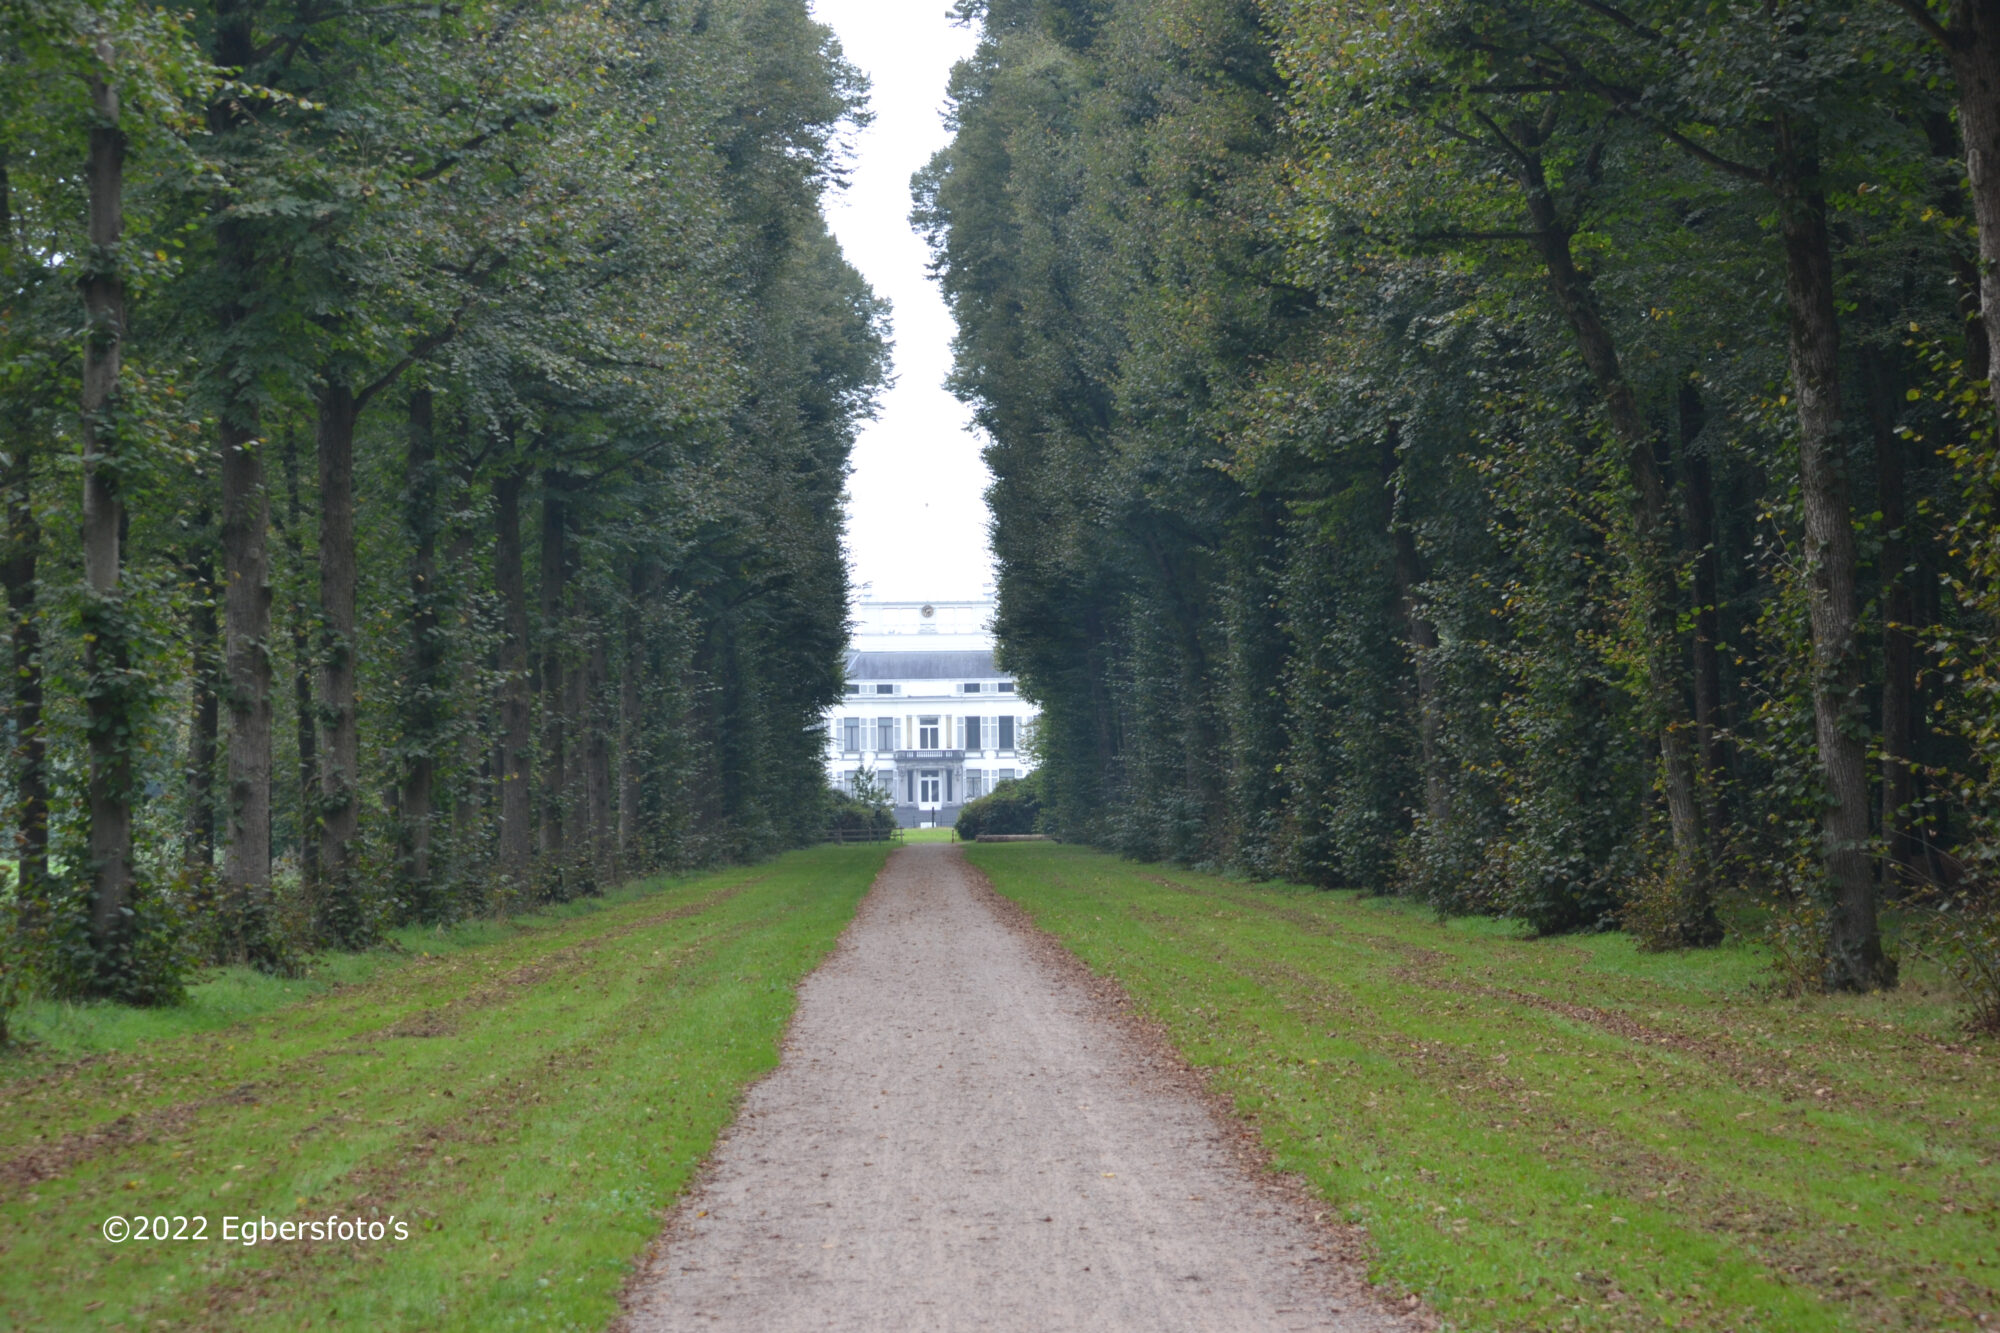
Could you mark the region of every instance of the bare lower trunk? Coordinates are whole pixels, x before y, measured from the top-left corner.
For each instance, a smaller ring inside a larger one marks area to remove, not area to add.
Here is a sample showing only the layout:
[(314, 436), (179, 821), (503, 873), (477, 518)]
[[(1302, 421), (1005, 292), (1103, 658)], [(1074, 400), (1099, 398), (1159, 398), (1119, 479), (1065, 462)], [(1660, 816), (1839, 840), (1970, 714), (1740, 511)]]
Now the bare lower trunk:
[(564, 686), (564, 587), (566, 571), (565, 521), (557, 474), (546, 470), (543, 476), (542, 519), (539, 570), (539, 596), (541, 651), (539, 672), (543, 723), (540, 764), (542, 786), (541, 815), (541, 854), (551, 870), (559, 868), (565, 856), (565, 809), (567, 790), (566, 722), (569, 709)]
[(189, 610), (190, 684), (190, 709), (186, 775), (187, 813), (186, 863), (205, 870), (213, 865), (215, 833), (213, 786), (219, 726), (219, 701), (216, 678), (217, 619), (215, 614), (213, 558), (207, 545), (209, 516), (205, 512), (197, 523), (199, 547), (189, 563), (191, 602)]
[(317, 725), (312, 684), (315, 615), (304, 574), (306, 564), (303, 539), (303, 515), (295, 444), (288, 433), (283, 456), (287, 494), (285, 530), (286, 548), (291, 558), (296, 594), (289, 609), (289, 634), (292, 651), (292, 682), (295, 717), (301, 877), (309, 899), (317, 902), (319, 878), (319, 781), (317, 751)]
[(398, 799), (401, 814), (404, 872), (408, 890), (421, 905), (428, 894), (431, 879), (430, 846), (436, 755), (445, 691), (443, 637), (439, 613), (436, 544), (441, 522), (435, 460), (433, 395), (420, 387), (410, 396), (407, 430), (405, 526), (412, 545), (409, 579), (412, 610), (403, 727), (407, 756)]
[[(237, 922), (248, 922), (269, 896), (271, 863), (272, 667), (268, 645), (272, 600), (268, 552), (269, 504), (261, 442), (254, 437), (255, 418), (223, 421), (220, 432), (222, 497), (221, 536), (224, 564), (224, 637), (223, 670), (228, 719), (225, 777), (227, 786), (226, 833), (222, 873), (225, 897)], [(238, 413), (255, 411), (243, 403)]]
[[(33, 504), (34, 446), (23, 424), (15, 420), (5, 465), (7, 541), (0, 571), (6, 589), (11, 645), (11, 719), (13, 738), (11, 765), (13, 844), (21, 925), (30, 933), (42, 926), (48, 886), (48, 773), (39, 606), (39, 562), (42, 534)], [(0, 224), (7, 220), (6, 210), (0, 207)]]
[(1633, 486), (1631, 547), (1638, 627), (1646, 676), (1644, 708), (1659, 741), (1673, 852), (1670, 874), (1682, 905), (1678, 932), (1683, 945), (1718, 943), (1722, 932), (1714, 911), (1708, 833), (1699, 799), (1692, 731), (1685, 695), (1667, 491), (1655, 453), (1656, 443), (1621, 367), (1613, 339), (1598, 310), (1589, 282), (1574, 264), (1568, 229), (1558, 214), (1537, 161), (1523, 170), (1523, 181), (1536, 244), (1555, 300), (1573, 328), (1583, 361), (1603, 399), (1612, 432), (1625, 455)]
[(609, 681), (609, 657), (601, 625), (594, 628), (584, 703), (588, 729), (585, 763), (594, 877), (600, 885), (614, 873), (617, 846), (610, 728), (603, 703)]
[[(87, 322), (80, 401), (84, 472), (81, 531), (88, 601), (84, 654), (88, 714), (90, 934), (100, 964), (122, 971), (118, 956), (128, 935), (134, 873), (131, 859), (133, 755), (138, 729), (120, 578), (123, 505), (117, 482), (115, 411), (126, 321), (125, 292), (117, 253), (122, 240), (123, 137), (118, 96), (105, 71), (90, 84), (93, 116), (87, 166), (90, 257), (82, 285)], [(98, 47), (98, 57), (109, 66), (115, 56), (107, 40)], [(101, 974), (98, 983), (115, 990), (126, 977)]]
[(1958, 91), (1959, 131), (1963, 140), (1979, 249), (1980, 309), (1987, 357), (1985, 369), (1992, 393), (2000, 395), (2000, 0), (1952, 0), (1945, 43)]
[(351, 387), (334, 379), (319, 394), (317, 444), (320, 501), (319, 556), (321, 627), (319, 678), (321, 730), (321, 824), (320, 828), (321, 926), (334, 940), (349, 946), (361, 943), (369, 933), (353, 863), (360, 810), (355, 651), (356, 562), (353, 496), (353, 439), (358, 410)]
[(1858, 561), (1844, 462), (1838, 331), (1831, 250), (1815, 148), (1802, 128), (1783, 115), (1776, 120), (1777, 171), (1775, 178), (1786, 261), (1790, 369), (1800, 427), (1800, 473), (1812, 646), (1815, 727), (1826, 803), (1822, 822), (1824, 863), (1832, 900), (1826, 980), (1827, 989), (1865, 991), (1894, 985), (1896, 969), (1882, 949), (1877, 920), (1877, 890), (1870, 849), (1870, 816), (1858, 612)]
[(501, 683), (500, 824), (499, 852), (502, 872), (518, 885), (526, 881), (533, 849), (532, 748), (532, 701), (529, 665), (529, 621), (524, 579), (519, 507), (523, 478), (517, 471), (495, 481), (495, 587), (503, 609), (503, 634), (499, 652)]
[(644, 724), (641, 712), (641, 683), (645, 673), (644, 608), (648, 583), (646, 562), (636, 560), (631, 576), (630, 601), (624, 611), (623, 667), (620, 680), (618, 742), (618, 858), (621, 875), (635, 875), (650, 869), (643, 843), (641, 794), (643, 775), (641, 760)]

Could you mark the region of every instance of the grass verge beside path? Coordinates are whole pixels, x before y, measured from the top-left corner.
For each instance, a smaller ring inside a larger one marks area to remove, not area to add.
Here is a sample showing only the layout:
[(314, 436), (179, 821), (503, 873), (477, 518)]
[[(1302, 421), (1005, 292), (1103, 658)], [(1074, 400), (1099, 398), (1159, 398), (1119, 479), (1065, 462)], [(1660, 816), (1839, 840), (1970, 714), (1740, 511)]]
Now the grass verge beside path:
[[(495, 932), (491, 943), (387, 966), (370, 977), (222, 1029), (142, 1042), (120, 1052), (67, 1062), (51, 1051), (0, 1060), (0, 1328), (82, 1329), (98, 1327), (464, 1329), (603, 1326), (631, 1268), (730, 1115), (742, 1087), (775, 1065), (797, 982), (825, 956), (888, 854), (886, 846), (834, 846), (657, 886), (598, 911)], [(408, 1226), (407, 1240), (241, 1243), (220, 1238), (223, 1215), (287, 1221), (356, 1217)], [(110, 1215), (208, 1218), (206, 1240), (105, 1242), (98, 1227)]]
[(970, 845), (966, 858), (1099, 973), (1115, 978), (1262, 1133), (1280, 1168), (1302, 1174), (1347, 1217), (1369, 1227), (1385, 1278), (1422, 1290), (1453, 1330), (1887, 1330), (2000, 1328), (2000, 1051), (1962, 1036), (1952, 1006), (1936, 993), (1784, 1001), (1765, 992), (1766, 962), (1749, 946), (1679, 955), (1642, 955), (1621, 935), (1529, 941), (1503, 922), (1435, 920), (1403, 903), (1234, 881), (1058, 845)]

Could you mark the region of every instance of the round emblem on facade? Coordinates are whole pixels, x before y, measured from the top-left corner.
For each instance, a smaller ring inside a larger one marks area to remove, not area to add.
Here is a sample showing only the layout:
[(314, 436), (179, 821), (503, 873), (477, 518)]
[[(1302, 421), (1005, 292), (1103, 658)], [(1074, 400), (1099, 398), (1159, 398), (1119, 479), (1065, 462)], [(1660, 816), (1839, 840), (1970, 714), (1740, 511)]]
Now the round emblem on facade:
[(926, 604), (921, 609), (921, 615), (927, 619), (934, 617), (935, 613), (935, 609), (932, 605)]

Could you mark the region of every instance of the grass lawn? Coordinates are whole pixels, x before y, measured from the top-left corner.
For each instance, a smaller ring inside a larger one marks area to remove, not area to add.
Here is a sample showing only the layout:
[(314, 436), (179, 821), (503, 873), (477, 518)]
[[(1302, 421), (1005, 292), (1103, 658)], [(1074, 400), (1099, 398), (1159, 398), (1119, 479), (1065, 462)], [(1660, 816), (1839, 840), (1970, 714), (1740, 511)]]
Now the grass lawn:
[[(37, 1009), (24, 1025), (43, 1045), (0, 1060), (0, 1328), (196, 1327), (421, 1329), (604, 1326), (630, 1271), (751, 1080), (774, 1066), (797, 983), (831, 947), (891, 848), (824, 846), (754, 866), (665, 882), (525, 922), (404, 939), (421, 952), (341, 961), (337, 982), (260, 983), (227, 976), (199, 990), (190, 1008), (157, 1015)], [(376, 1241), (223, 1241), (224, 1215), (287, 1221), (355, 1217), (384, 1223), (392, 1238)], [(207, 1217), (206, 1240), (105, 1242), (99, 1225), (110, 1216)]]
[(1453, 1329), (1886, 1330), (2000, 1328), (2000, 1048), (1964, 1037), (1948, 997), (1919, 985), (1885, 997), (1785, 1000), (1768, 993), (1766, 961), (1748, 945), (1683, 955), (1642, 955), (1621, 935), (1530, 941), (1504, 922), (1435, 920), (1403, 903), (1226, 879), (1048, 844), (968, 845), (966, 858), (1097, 971), (1116, 979), (1261, 1132), (1279, 1167), (1302, 1174), (1345, 1216), (1369, 1227), (1382, 1279), (1422, 1291)]

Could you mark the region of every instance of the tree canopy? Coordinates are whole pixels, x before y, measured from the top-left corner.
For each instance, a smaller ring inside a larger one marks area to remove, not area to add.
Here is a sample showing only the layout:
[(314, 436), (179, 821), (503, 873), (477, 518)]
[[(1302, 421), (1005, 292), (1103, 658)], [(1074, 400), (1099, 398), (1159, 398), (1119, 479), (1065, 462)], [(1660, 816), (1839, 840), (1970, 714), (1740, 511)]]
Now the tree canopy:
[(1756, 905), (1811, 985), (1862, 990), (1895, 983), (1877, 915), (1884, 900), (1966, 904), (1986, 898), (1992, 838), (1991, 348), (2000, 288), (1981, 301), (1982, 256), (2000, 237), (1976, 155), (2000, 82), (1979, 74), (1996, 38), (1983, 5), (1800, 3), (1747, 7), (1586, 0), (1362, 5), (1316, 0), (966, 0), (982, 40), (952, 80), (953, 140), (915, 180), (916, 212), (959, 326), (956, 383), (990, 437), (1003, 657), (1045, 711), (1045, 823), (1123, 851), (1426, 899), (1442, 912), (1502, 912), (1545, 932), (1625, 926), (1655, 948), (1711, 944)]
[(847, 598), (840, 509), (850, 443), (886, 372), (887, 314), (827, 233), (820, 201), (842, 181), (846, 134), (866, 120), (864, 81), (801, 0), (677, 0), (358, 7), (303, 0), (216, 0), (184, 14), (124, 0), (8, 0), (0, 27), (0, 314), (11, 689), (4, 787), (18, 870), (10, 899), (18, 954), (51, 992), (168, 999), (186, 962), (204, 957), (289, 968), (303, 947), (367, 944), (388, 922), (433, 921), (592, 891), (609, 877), (759, 854), (816, 835), (825, 818), (818, 715), (840, 692)]

